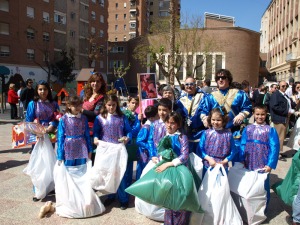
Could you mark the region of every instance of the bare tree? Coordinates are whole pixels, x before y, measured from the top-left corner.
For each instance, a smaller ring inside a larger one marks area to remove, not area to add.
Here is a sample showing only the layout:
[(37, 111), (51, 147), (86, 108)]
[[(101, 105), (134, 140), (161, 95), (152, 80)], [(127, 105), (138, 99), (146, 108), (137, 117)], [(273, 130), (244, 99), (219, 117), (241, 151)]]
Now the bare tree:
[[(139, 38), (139, 42), (134, 50), (134, 58), (140, 61), (143, 66), (151, 66), (155, 64), (158, 66), (159, 70), (167, 80), (169, 84), (174, 85), (174, 77), (180, 85), (180, 77), (179, 77), (182, 66), (186, 66), (188, 76), (196, 77), (196, 72), (203, 64), (205, 62), (206, 56), (213, 48), (216, 48), (216, 42), (210, 37), (206, 37), (200, 16), (198, 17), (188, 17), (180, 20), (181, 29), (179, 25), (179, 21), (174, 4), (174, 0), (170, 0), (170, 12), (169, 25), (167, 28), (165, 23), (160, 21), (158, 26), (155, 22), (152, 27), (151, 34)], [(196, 63), (193, 63), (193, 56), (201, 50), (202, 60), (196, 60)], [(150, 63), (146, 61), (149, 54), (150, 56)]]

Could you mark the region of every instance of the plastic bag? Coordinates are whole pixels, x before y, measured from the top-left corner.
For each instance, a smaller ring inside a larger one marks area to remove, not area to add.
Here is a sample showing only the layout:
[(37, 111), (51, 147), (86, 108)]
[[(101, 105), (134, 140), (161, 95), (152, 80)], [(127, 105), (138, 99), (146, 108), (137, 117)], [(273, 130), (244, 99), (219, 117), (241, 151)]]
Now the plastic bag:
[(92, 188), (101, 192), (105, 194), (112, 193), (116, 193), (122, 179), (126, 170), (128, 156), (127, 151), (124, 144), (116, 144), (100, 141), (96, 150), (96, 154), (94, 164), (90, 173), (90, 180)]
[(102, 213), (106, 210), (99, 198), (90, 186), (89, 178), (87, 173), (90, 169), (92, 165), (92, 161), (88, 161), (87, 164), (82, 164), (84, 165), (66, 167), (63, 162), (61, 165), (56, 164), (54, 170), (55, 187), (56, 197), (56, 214), (62, 217), (73, 218), (82, 218), (91, 217)]
[(230, 194), (230, 190), (227, 176), (226, 172), (224, 168), (221, 164), (217, 164), (212, 170), (210, 166), (205, 175), (200, 188), (198, 192), (199, 200), (200, 201), (204, 211), (205, 211), (203, 219), (202, 224), (207, 225), (213, 225), (211, 224), (220, 225), (243, 225), (242, 219), (232, 199)]
[(292, 206), (294, 199), (297, 195), (298, 190), (300, 182), (300, 152), (298, 151), (294, 156), (292, 160), (292, 162), (288, 172), (285, 177), (283, 181), (275, 184), (273, 188), (277, 195), (287, 204), (291, 206)]
[(198, 191), (200, 187), (202, 181), (203, 167), (202, 159), (194, 153), (190, 153), (189, 156), (189, 168), (191, 172), (193, 175), (194, 181), (196, 186), (196, 190)]
[(56, 156), (52, 145), (49, 139), (48, 135), (44, 135), (43, 137), (38, 139), (38, 141), (32, 151), (29, 162), (27, 166), (23, 171), (23, 172), (31, 177), (32, 182), (35, 187), (35, 195), (38, 199), (42, 199), (50, 192), (54, 189), (54, 184), (53, 171), (56, 160)]
[(126, 192), (139, 198), (149, 203), (167, 208), (173, 210), (184, 210), (198, 212), (202, 212), (199, 201), (198, 202), (196, 189), (192, 175), (188, 168), (183, 165), (180, 165), (176, 167), (170, 167), (158, 174), (155, 170), (156, 167), (167, 161), (163, 160), (141, 178), (125, 190)]
[(265, 211), (267, 199), (266, 191), (264, 185), (266, 178), (267, 180), (268, 173), (260, 173), (257, 171), (251, 171), (244, 168), (243, 164), (239, 163), (235, 163), (235, 165), (229, 170), (228, 177), (231, 193), (233, 199), (236, 205), (243, 220), (248, 224), (259, 224), (263, 222), (266, 218), (264, 211)]
[[(165, 208), (157, 206), (146, 202), (137, 197), (135, 199), (135, 210), (139, 213), (153, 220), (160, 221), (164, 221)], [(153, 168), (156, 164), (151, 161), (149, 161), (149, 162), (144, 169), (141, 175), (142, 178), (147, 172)]]

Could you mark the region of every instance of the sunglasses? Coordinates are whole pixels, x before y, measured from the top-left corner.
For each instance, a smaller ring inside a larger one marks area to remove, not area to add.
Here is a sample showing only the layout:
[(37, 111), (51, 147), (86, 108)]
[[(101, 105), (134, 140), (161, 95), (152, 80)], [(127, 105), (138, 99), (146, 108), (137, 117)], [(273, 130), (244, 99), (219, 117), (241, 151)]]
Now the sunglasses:
[(194, 86), (196, 84), (194, 83), (185, 83), (185, 86)]
[(226, 80), (228, 78), (225, 76), (216, 76), (216, 81), (220, 80), (223, 79), (221, 80)]
[(34, 82), (29, 82), (27, 83), (32, 84)]
[(281, 85), (280, 87), (281, 87), (285, 88), (289, 86), (285, 85)]

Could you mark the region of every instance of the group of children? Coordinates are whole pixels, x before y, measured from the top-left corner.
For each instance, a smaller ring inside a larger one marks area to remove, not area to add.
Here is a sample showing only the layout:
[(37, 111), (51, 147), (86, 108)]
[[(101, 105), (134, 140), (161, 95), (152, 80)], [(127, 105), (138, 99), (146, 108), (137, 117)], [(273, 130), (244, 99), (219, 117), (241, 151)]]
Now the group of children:
[[(255, 123), (246, 127), (242, 134), (240, 146), (236, 146), (231, 131), (225, 128), (228, 118), (227, 113), (223, 107), (214, 108), (208, 116), (209, 129), (203, 131), (197, 149), (189, 149), (187, 136), (182, 133), (182, 116), (176, 112), (172, 112), (172, 101), (165, 98), (160, 99), (157, 106), (148, 106), (144, 111), (147, 120), (144, 124), (142, 115), (135, 112), (139, 104), (139, 99), (131, 96), (128, 101), (128, 107), (126, 112), (122, 112), (119, 103), (119, 99), (115, 96), (107, 96), (99, 114), (95, 119), (93, 131), (93, 141), (90, 137), (87, 118), (82, 113), (82, 100), (78, 97), (70, 97), (67, 102), (65, 115), (59, 120), (57, 136), (57, 159), (67, 166), (73, 166), (85, 164), (91, 157), (92, 150), (92, 141), (96, 146), (99, 141), (114, 143), (122, 142), (132, 151), (131, 145), (137, 144), (136, 152), (137, 158), (136, 179), (139, 179), (144, 168), (150, 160), (156, 163), (161, 160), (156, 149), (160, 140), (167, 135), (171, 136), (173, 149), (178, 157), (171, 162), (164, 163), (155, 169), (160, 173), (172, 166), (187, 165), (190, 152), (194, 152), (204, 160), (203, 176), (209, 167), (213, 167), (218, 163), (222, 164), (228, 170), (228, 161), (242, 161), (247, 169), (251, 170), (262, 169), (267, 173), (276, 168), (279, 151), (279, 139), (275, 129), (266, 124), (267, 108), (263, 106), (254, 106), (254, 112)], [(59, 109), (57, 103), (53, 102), (50, 88), (47, 83), (39, 83), (36, 88), (35, 100), (29, 104), (26, 116), (26, 121), (31, 122), (37, 119), (39, 123), (48, 126), (54, 113)], [(117, 197), (120, 202), (121, 209), (127, 209), (130, 196), (124, 191), (132, 182), (133, 161), (128, 161), (126, 171), (117, 192)], [(175, 211), (166, 209), (164, 224), (188, 224), (190, 212), (184, 211)], [(114, 200), (116, 195), (109, 195), (103, 205), (110, 205)], [(269, 197), (269, 179), (265, 185)]]

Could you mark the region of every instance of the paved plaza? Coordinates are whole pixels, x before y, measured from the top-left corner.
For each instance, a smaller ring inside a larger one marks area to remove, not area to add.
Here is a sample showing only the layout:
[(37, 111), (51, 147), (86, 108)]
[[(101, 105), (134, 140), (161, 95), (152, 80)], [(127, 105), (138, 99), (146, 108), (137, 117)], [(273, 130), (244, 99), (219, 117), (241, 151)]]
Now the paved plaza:
[[(120, 210), (117, 202), (108, 208), (104, 214), (92, 218), (82, 219), (70, 219), (58, 217), (55, 213), (43, 219), (38, 219), (38, 214), (41, 206), (47, 201), (55, 201), (55, 195), (50, 195), (41, 202), (32, 202), (32, 185), (29, 177), (22, 172), (26, 166), (30, 157), (29, 148), (11, 149), (11, 132), (13, 123), (19, 122), (9, 120), (9, 109), (6, 109), (4, 113), (0, 113), (0, 206), (0, 224), (6, 225), (13, 224), (53, 224), (57, 225), (62, 224), (95, 224), (99, 225), (103, 224), (118, 225), (156, 225), (161, 223), (150, 220), (137, 213), (134, 208), (134, 198), (132, 198), (128, 210)], [(287, 207), (277, 196), (272, 190), (271, 193), (271, 198), (268, 213), (268, 219), (263, 224), (280, 225), (287, 224), (285, 217), (291, 212), (291, 208)], [(271, 175), (271, 185), (278, 181), (282, 180), (285, 176), (289, 168), (293, 151), (287, 151), (288, 157), (287, 162), (279, 161), (277, 169)], [(288, 150), (286, 146), (283, 147)]]

